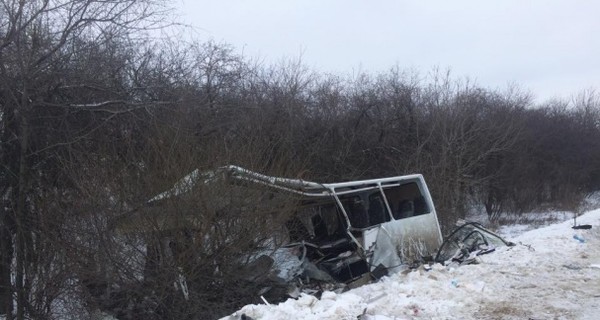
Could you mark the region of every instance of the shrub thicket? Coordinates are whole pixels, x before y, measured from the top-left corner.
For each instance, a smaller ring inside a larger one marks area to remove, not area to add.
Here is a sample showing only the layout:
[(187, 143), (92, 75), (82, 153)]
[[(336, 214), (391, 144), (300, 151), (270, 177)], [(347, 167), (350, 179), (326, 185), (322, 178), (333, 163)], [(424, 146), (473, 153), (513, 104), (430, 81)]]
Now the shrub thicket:
[[(189, 195), (151, 207), (146, 202), (195, 169), (210, 170), (230, 163), (267, 174), (327, 182), (419, 173), (426, 177), (444, 227), (463, 217), (472, 200), (481, 205), (492, 219), (502, 212), (523, 212), (545, 205), (574, 209), (584, 195), (600, 189), (600, 95), (588, 90), (568, 101), (555, 100), (535, 105), (530, 95), (512, 87), (499, 92), (435, 71), (425, 77), (393, 67), (388, 72), (347, 77), (315, 73), (297, 61), (267, 67), (237, 55), (228, 45), (212, 43), (179, 44), (140, 40), (140, 30), (154, 26), (161, 13), (158, 1), (113, 0), (108, 8), (106, 1), (0, 1), (0, 155), (4, 167), (0, 174), (0, 312), (10, 318), (79, 318), (96, 310), (104, 310), (122, 318), (191, 319), (221, 316), (254, 299), (270, 280), (248, 281), (247, 266), (253, 264), (252, 254), (274, 248), (271, 235), (278, 233), (278, 225), (293, 209), (294, 199), (281, 199), (276, 207), (264, 208), (266, 192), (222, 185), (195, 188)], [(137, 214), (140, 219), (122, 219)]]

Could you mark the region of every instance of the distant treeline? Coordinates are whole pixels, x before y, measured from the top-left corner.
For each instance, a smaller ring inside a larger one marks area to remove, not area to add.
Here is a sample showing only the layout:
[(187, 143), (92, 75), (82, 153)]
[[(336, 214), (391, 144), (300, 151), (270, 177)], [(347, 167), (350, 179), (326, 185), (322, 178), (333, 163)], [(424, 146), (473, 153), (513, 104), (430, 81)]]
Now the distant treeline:
[[(177, 319), (217, 317), (257, 298), (258, 288), (235, 277), (240, 266), (249, 262), (237, 259), (266, 242), (277, 227), (239, 206), (230, 212), (206, 214), (214, 201), (209, 190), (190, 201), (194, 208), (174, 202), (172, 212), (199, 212), (202, 227), (181, 226), (187, 231), (149, 232), (147, 228), (134, 235), (116, 234), (111, 226), (112, 219), (140, 208), (150, 199), (196, 168), (207, 171), (230, 163), (270, 175), (329, 182), (420, 173), (426, 178), (443, 225), (448, 227), (475, 205), (480, 205), (492, 219), (502, 212), (523, 212), (546, 206), (576, 210), (583, 196), (600, 189), (600, 95), (589, 89), (571, 99), (534, 103), (530, 95), (515, 86), (497, 92), (437, 70), (419, 73), (392, 66), (389, 71), (377, 74), (331, 75), (317, 72), (294, 60), (270, 66), (240, 55), (228, 45), (215, 43), (188, 43), (148, 39), (139, 31), (155, 27), (157, 13), (154, 1), (0, 1), (0, 197), (0, 314), (14, 315), (16, 319), (78, 318), (95, 310), (108, 310), (120, 318)], [(210, 245), (171, 248), (170, 261), (163, 250), (164, 237), (175, 237), (191, 245), (210, 236)], [(184, 298), (172, 285), (184, 273), (190, 294)]]

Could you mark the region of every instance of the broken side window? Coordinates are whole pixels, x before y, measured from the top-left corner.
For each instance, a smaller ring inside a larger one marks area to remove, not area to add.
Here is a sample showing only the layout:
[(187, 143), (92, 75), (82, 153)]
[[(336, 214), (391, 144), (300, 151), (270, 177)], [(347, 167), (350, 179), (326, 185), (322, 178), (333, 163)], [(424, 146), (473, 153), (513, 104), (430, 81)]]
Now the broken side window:
[(344, 220), (341, 215), (336, 204), (335, 203), (323, 205), (319, 207), (321, 220), (324, 223), (327, 236), (334, 237), (341, 234), (345, 234), (345, 227), (342, 221)]
[(385, 203), (381, 194), (378, 190), (374, 192), (364, 193), (360, 195), (348, 196), (341, 199), (342, 203), (350, 221), (351, 227), (359, 229), (366, 228), (386, 222), (390, 220), (390, 216), (386, 209)]
[(429, 213), (430, 209), (416, 182), (411, 182), (383, 190), (391, 208), (394, 219), (402, 219)]
[(338, 238), (345, 235), (346, 228), (343, 217), (334, 203), (326, 203), (326, 204), (307, 206), (297, 211), (286, 223), (290, 238), (290, 242), (312, 241), (313, 242), (325, 241)]
[(366, 204), (360, 196), (355, 195), (353, 196), (342, 197), (341, 201), (348, 216), (351, 226), (355, 228), (365, 228), (370, 226), (368, 213)]
[(384, 200), (381, 193), (377, 192), (369, 195), (369, 206), (368, 213), (370, 221), (370, 225), (380, 224), (385, 222), (390, 221), (390, 216), (386, 209)]

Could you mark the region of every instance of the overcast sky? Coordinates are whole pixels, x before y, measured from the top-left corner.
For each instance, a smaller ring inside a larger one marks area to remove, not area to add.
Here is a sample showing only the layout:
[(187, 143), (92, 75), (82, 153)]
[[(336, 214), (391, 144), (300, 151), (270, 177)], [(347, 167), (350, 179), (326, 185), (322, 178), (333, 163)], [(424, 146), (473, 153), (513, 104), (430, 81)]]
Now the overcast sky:
[(494, 89), (503, 89), (510, 83), (516, 83), (535, 94), (539, 101), (554, 97), (567, 97), (584, 89), (595, 88), (600, 91), (600, 0), (496, 0), (439, 0), (431, 1), (371, 0), (177, 0), (183, 21), (193, 26), (198, 39), (229, 43), (246, 56), (261, 58), (267, 63), (280, 61), (284, 58), (301, 58), (304, 63), (318, 71), (340, 74), (349, 74), (358, 70), (377, 72), (386, 70), (395, 65), (408, 69), (415, 69), (425, 76), (434, 67), (450, 68), (454, 77), (468, 77), (482, 86)]

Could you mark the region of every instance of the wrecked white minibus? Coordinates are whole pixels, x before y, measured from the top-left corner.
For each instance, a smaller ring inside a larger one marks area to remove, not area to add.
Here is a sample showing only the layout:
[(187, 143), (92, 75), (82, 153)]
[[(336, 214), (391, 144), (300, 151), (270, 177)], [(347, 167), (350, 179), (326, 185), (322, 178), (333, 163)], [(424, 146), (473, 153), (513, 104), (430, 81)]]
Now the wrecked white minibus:
[(433, 256), (443, 241), (435, 208), (423, 176), (419, 174), (339, 183), (319, 183), (295, 179), (267, 176), (235, 166), (227, 166), (218, 170), (225, 172), (229, 179), (266, 185), (284, 192), (291, 192), (301, 197), (295, 215), (285, 224), (289, 235), (289, 247), (300, 246), (305, 276), (318, 280), (348, 283), (355, 281), (373, 272), (380, 276), (399, 266)]
[[(380, 277), (400, 266), (422, 261), (435, 255), (443, 240), (435, 208), (423, 176), (418, 174), (366, 180), (336, 183), (321, 183), (263, 175), (237, 166), (227, 166), (207, 172), (194, 171), (176, 183), (174, 187), (150, 199), (144, 210), (136, 210), (135, 214), (142, 216), (154, 215), (153, 225), (160, 229), (173, 228), (160, 207), (161, 202), (183, 196), (199, 185), (209, 185), (217, 180), (223, 179), (229, 183), (249, 189), (253, 186), (261, 186), (257, 190), (267, 189), (269, 194), (292, 195), (295, 200), (293, 216), (283, 226), (287, 234), (285, 248), (297, 254), (287, 258), (295, 259), (299, 268), (294, 276), (322, 282), (353, 284), (359, 285)], [(131, 214), (123, 217), (115, 223), (123, 230), (127, 224), (140, 225), (146, 221)], [(267, 210), (276, 210), (276, 205), (266, 200), (260, 205)], [(267, 267), (277, 267), (278, 261), (271, 260)], [(195, 218), (190, 217), (191, 225)]]
[[(368, 274), (378, 277), (397, 267), (432, 257), (443, 241), (434, 205), (423, 177), (423, 175), (412, 175), (337, 183), (319, 183), (275, 178), (264, 180), (257, 176), (257, 182), (264, 181), (275, 187), (302, 194), (300, 205), (294, 217), (286, 223), (289, 234), (290, 243), (288, 247), (298, 246), (302, 248), (301, 260), (305, 260), (306, 275), (318, 280), (350, 283), (359, 279), (370, 280), (363, 277)], [(314, 272), (315, 268), (326, 273)]]

